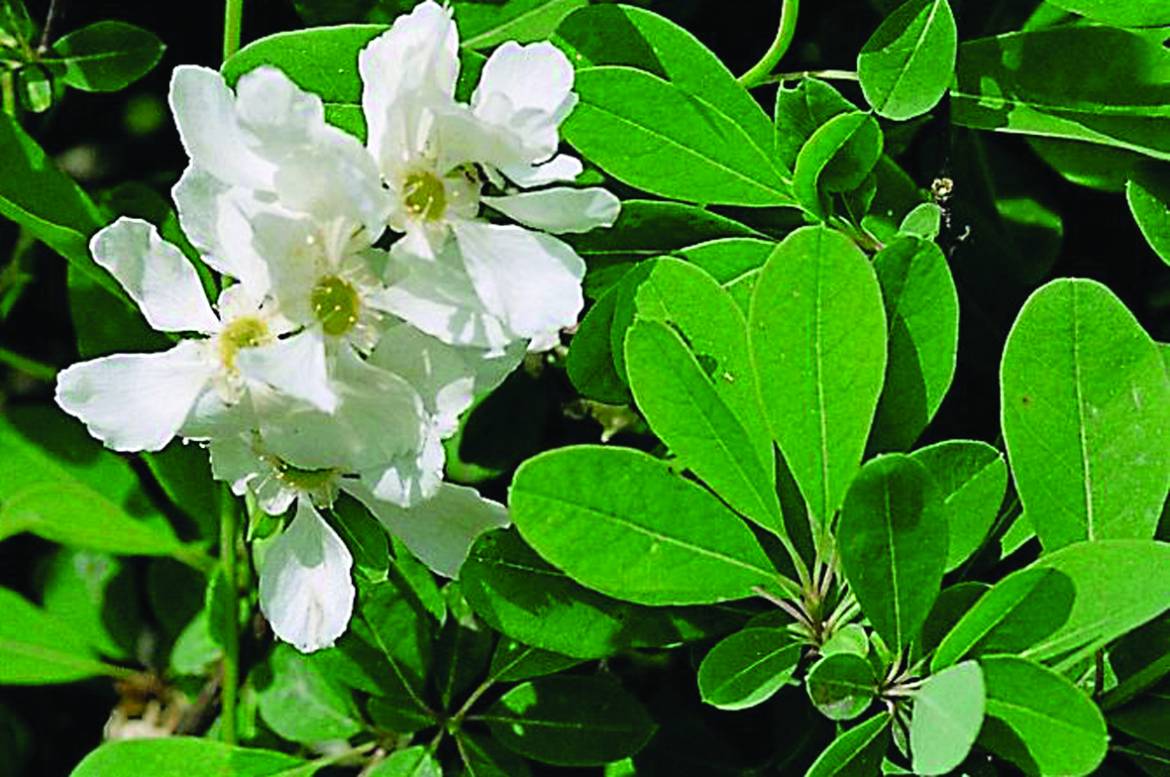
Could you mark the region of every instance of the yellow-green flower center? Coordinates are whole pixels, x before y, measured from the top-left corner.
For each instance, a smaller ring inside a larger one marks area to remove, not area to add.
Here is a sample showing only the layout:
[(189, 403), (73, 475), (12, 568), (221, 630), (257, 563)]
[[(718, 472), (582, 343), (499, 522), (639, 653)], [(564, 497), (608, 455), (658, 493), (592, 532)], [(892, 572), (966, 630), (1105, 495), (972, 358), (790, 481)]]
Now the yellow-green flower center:
[(270, 342), (272, 338), (266, 322), (257, 316), (244, 316), (232, 320), (221, 332), (218, 339), (218, 343), (221, 363), (227, 370), (232, 371), (236, 370), (236, 359), (240, 349), (255, 347)]
[(327, 334), (334, 336), (344, 335), (357, 323), (361, 309), (361, 301), (358, 293), (352, 284), (340, 277), (331, 275), (320, 279), (312, 290), (310, 300), (313, 313)]
[(417, 172), (406, 176), (403, 185), (403, 202), (408, 212), (413, 216), (424, 220), (433, 221), (442, 219), (447, 207), (447, 197), (444, 183), (432, 172)]
[(277, 473), (277, 478), (292, 488), (300, 492), (315, 494), (330, 489), (338, 473), (336, 469), (305, 470), (294, 467), (283, 461), (277, 459), (274, 463)]

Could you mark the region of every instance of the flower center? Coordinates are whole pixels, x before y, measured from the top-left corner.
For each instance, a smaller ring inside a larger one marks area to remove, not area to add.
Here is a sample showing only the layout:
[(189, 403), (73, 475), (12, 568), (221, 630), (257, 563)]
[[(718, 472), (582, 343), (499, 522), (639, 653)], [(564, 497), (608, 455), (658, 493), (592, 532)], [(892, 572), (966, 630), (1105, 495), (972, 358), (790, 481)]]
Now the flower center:
[(221, 364), (229, 371), (234, 371), (236, 367), (236, 359), (240, 349), (256, 347), (271, 341), (271, 336), (266, 322), (257, 316), (242, 316), (231, 321), (220, 333), (218, 341)]
[(406, 176), (403, 185), (403, 203), (407, 211), (414, 217), (429, 221), (435, 221), (442, 218), (447, 208), (447, 197), (444, 183), (432, 172), (417, 172)]
[(335, 274), (320, 279), (312, 290), (310, 300), (313, 312), (327, 334), (335, 336), (345, 335), (357, 322), (361, 308), (361, 302), (358, 292), (352, 284)]
[(274, 462), (277, 472), (277, 478), (290, 487), (298, 491), (311, 494), (316, 494), (329, 491), (333, 485), (337, 475), (337, 470), (333, 469), (307, 470), (294, 467), (278, 459)]

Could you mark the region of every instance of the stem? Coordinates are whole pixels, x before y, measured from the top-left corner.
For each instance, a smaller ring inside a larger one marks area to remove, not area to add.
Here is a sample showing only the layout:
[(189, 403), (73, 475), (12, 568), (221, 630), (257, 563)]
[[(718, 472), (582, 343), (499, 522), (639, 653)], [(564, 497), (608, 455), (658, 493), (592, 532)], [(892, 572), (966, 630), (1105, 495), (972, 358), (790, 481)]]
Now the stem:
[(822, 69), (820, 70), (812, 70), (796, 71), (777, 74), (769, 77), (763, 81), (759, 85), (774, 83), (783, 83), (788, 81), (801, 80), (808, 78), (818, 78), (824, 80), (858, 81), (859, 77), (856, 71), (850, 71), (838, 69)]
[(225, 61), (237, 52), (240, 47), (243, 6), (243, 0), (225, 0), (224, 26), (223, 37), (223, 57)]
[(336, 754), (323, 757), (310, 763), (319, 770), (324, 767), (343, 762), (355, 756), (365, 755), (376, 748), (377, 743), (370, 741)]
[(15, 83), (15, 75), (13, 70), (5, 70), (0, 76), (0, 91), (2, 91), (2, 101), (4, 113), (11, 117), (15, 118), (17, 114)]
[(38, 54), (43, 54), (49, 50), (51, 36), (54, 24), (59, 15), (59, 11), (58, 0), (50, 0), (50, 4), (47, 13), (40, 40), (37, 49)]
[(794, 37), (799, 7), (799, 0), (782, 0), (782, 6), (777, 34), (772, 44), (760, 60), (738, 79), (739, 83), (746, 88), (752, 88), (765, 82), (773, 69), (787, 51)]
[(1094, 677), (1092, 698), (1099, 699), (1103, 693), (1105, 680), (1104, 649), (1098, 649), (1094, 655)]
[(220, 562), (227, 586), (230, 612), (224, 646), (221, 721), (223, 741), (234, 745), (237, 740), (236, 721), (239, 674), (239, 592), (236, 575), (237, 559), (236, 553), (237, 541), (237, 513), (235, 499), (226, 483), (221, 489), (220, 522)]
[(16, 370), (36, 379), (44, 381), (53, 381), (57, 373), (57, 368), (53, 366), (16, 353), (0, 346), (0, 363), (6, 364)]

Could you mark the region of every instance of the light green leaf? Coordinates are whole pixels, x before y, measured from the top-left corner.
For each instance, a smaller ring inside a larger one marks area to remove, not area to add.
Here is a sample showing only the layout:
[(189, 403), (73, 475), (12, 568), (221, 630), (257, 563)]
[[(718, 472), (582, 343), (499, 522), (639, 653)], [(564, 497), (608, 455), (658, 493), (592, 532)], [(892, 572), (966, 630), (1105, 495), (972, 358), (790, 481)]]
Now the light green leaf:
[(485, 712), (475, 718), (487, 723), (497, 741), (515, 752), (541, 762), (567, 766), (599, 765), (635, 754), (650, 738), (656, 727), (645, 709), (610, 676), (602, 675), (591, 677), (566, 675), (536, 679), (512, 688)]
[(778, 244), (774, 241), (748, 237), (736, 238), (732, 237), (708, 241), (676, 251), (677, 256), (701, 268), (727, 290), (745, 316), (750, 306), (750, 298), (763, 266)]
[(949, 546), (947, 556), (946, 571), (951, 571), (968, 559), (981, 547), (997, 516), (1004, 497), (1007, 481), (1007, 468), (1003, 456), (997, 449), (983, 442), (968, 440), (948, 440), (915, 451), (910, 456), (926, 467), (941, 491), (948, 514)]
[(604, 66), (578, 70), (575, 88), (581, 100), (561, 128), (563, 137), (587, 158), (619, 181), (654, 194), (695, 203), (755, 206), (793, 205), (789, 182), (773, 167), (769, 154), (755, 145), (744, 129), (704, 101), (655, 75), (626, 67)]
[(55, 42), (52, 47), (53, 56), (42, 59), (63, 82), (78, 89), (93, 92), (108, 92), (122, 89), (140, 78), (152, 69), (161, 58), (165, 47), (155, 34), (137, 26), (118, 21), (101, 21), (69, 33)]
[(772, 126), (759, 105), (736, 79), (716, 55), (704, 46), (692, 33), (664, 17), (644, 9), (619, 5), (591, 5), (574, 13), (564, 20), (556, 31), (554, 42), (563, 48), (578, 68), (608, 65), (628, 66), (650, 73), (705, 101), (745, 130), (755, 146), (762, 150), (768, 150), (772, 141)]
[(749, 319), (749, 335), (766, 418), (814, 519), (825, 526), (840, 504), (860, 462), (884, 378), (886, 358), (886, 324), (880, 289), (874, 272), (864, 254), (846, 236), (824, 227), (806, 227), (793, 232), (783, 241), (766, 264), (754, 291)]
[(70, 773), (70, 777), (132, 777), (137, 774), (153, 777), (259, 777), (311, 777), (318, 768), (292, 756), (272, 751), (231, 746), (214, 740), (185, 737), (159, 738), (107, 742), (91, 753)]
[(746, 525), (704, 489), (673, 474), (668, 465), (636, 450), (595, 446), (576, 446), (547, 452), (525, 462), (517, 472), (510, 491), (510, 515), (526, 541), (544, 557), (581, 584), (617, 598), (650, 605), (710, 603), (748, 597), (756, 586), (774, 584), (780, 579)]
[(932, 202), (920, 204), (904, 217), (899, 227), (899, 232), (905, 235), (916, 237), (929, 241), (934, 240), (939, 234), (941, 226), (942, 209), (936, 204)]
[(967, 756), (977, 737), (984, 720), (985, 704), (985, 693), (982, 670), (976, 662), (965, 662), (930, 677), (914, 696), (914, 705), (910, 728), (910, 746), (913, 757), (914, 774), (937, 775), (946, 774), (957, 768)]
[(311, 660), (286, 644), (278, 644), (266, 665), (260, 668), (255, 676), (260, 715), (272, 730), (284, 738), (296, 742), (311, 743), (334, 739), (344, 739), (361, 731), (363, 727), (351, 695), (327, 678)]
[(1065, 25), (1028, 32), (1016, 32), (964, 42), (959, 49), (957, 83), (952, 89), (951, 116), (954, 123), (979, 129), (1086, 141), (1130, 150), (1160, 159), (1170, 159), (1170, 106), (1165, 97), (1170, 81), (1170, 53), (1156, 40), (1133, 31), (1095, 25)]
[(1066, 11), (1084, 16), (1096, 21), (1121, 27), (1152, 27), (1170, 25), (1170, 9), (1159, 3), (1146, 0), (1047, 0), (1048, 3)]
[(0, 621), (0, 684), (36, 685), (69, 682), (89, 677), (111, 674), (114, 670), (102, 663), (80, 635), (66, 623), (59, 621), (8, 589), (0, 588), (0, 609), (5, 615)]
[(775, 105), (775, 144), (777, 156), (784, 169), (794, 169), (800, 150), (817, 129), (837, 115), (854, 111), (858, 108), (829, 84), (816, 78), (803, 78), (792, 87), (787, 87), (783, 82), (779, 85)]
[(1046, 284), (1026, 301), (1008, 337), (1001, 366), (1001, 399), (1003, 432), (1020, 500), (1045, 548), (1049, 551), (1080, 539), (1132, 538), (1153, 537), (1170, 483), (1170, 379), (1157, 346), (1128, 310), (1105, 286), (1090, 280), (1064, 279)]
[(878, 681), (871, 665), (866, 658), (851, 652), (839, 652), (825, 657), (813, 666), (804, 682), (810, 699), (819, 712), (831, 720), (840, 721), (852, 720), (866, 711), (876, 698), (878, 689)]
[(364, 777), (443, 777), (443, 773), (439, 762), (426, 746), (419, 745), (392, 752), (385, 760), (380, 762), (367, 772), (365, 772)]
[(941, 100), (951, 82), (957, 51), (957, 31), (955, 21), (947, 0), (908, 0), (885, 19), (863, 47), (858, 57), (857, 66), (861, 89), (866, 99), (879, 115), (889, 119), (904, 120), (928, 112)]
[(697, 676), (700, 695), (706, 703), (724, 710), (746, 709), (762, 703), (770, 698), (791, 679), (803, 652), (803, 646), (796, 643), (786, 630), (772, 628), (747, 628), (720, 641), (707, 653), (699, 667)]
[(47, 614), (71, 629), (79, 638), (102, 654), (113, 658), (126, 659), (133, 655), (142, 624), (135, 578), (130, 570), (114, 557), (89, 551), (61, 548), (49, 559), (43, 584), (43, 605)]
[(497, 630), (520, 641), (579, 660), (610, 656), (627, 647), (656, 647), (687, 642), (731, 630), (738, 620), (713, 608), (645, 608), (605, 596), (581, 586), (543, 560), (512, 531), (491, 532), (478, 539), (461, 571), (462, 590), (476, 613)]
[(1154, 170), (1143, 170), (1127, 181), (1125, 189), (1128, 205), (1142, 233), (1153, 250), (1165, 262), (1170, 265), (1170, 176), (1164, 166)]
[(455, 6), (455, 17), (464, 47), (475, 49), (489, 49), (507, 41), (532, 42), (548, 38), (563, 20), (577, 9), (587, 6), (589, 0), (510, 0), (504, 3), (460, 3)]
[(865, 113), (856, 111), (835, 116), (818, 128), (800, 150), (793, 175), (793, 192), (801, 204), (811, 212), (823, 215), (829, 211), (822, 202), (822, 190), (829, 192), (844, 192), (857, 188), (871, 172), (881, 155), (883, 139), (880, 128), (873, 117)]
[(1093, 774), (1104, 758), (1109, 744), (1105, 721), (1100, 711), (1090, 699), (1061, 675), (1032, 661), (1011, 656), (984, 658), (981, 662), (986, 690), (986, 720), (979, 741), (984, 746), (1030, 773), (1077, 776)]
[(889, 743), (888, 730), (891, 719), (889, 713), (883, 712), (841, 733), (821, 754), (806, 772), (806, 777), (868, 777), (880, 773), (882, 761)]
[(874, 628), (891, 648), (903, 647), (916, 637), (940, 590), (948, 547), (947, 513), (940, 492), (924, 465), (903, 454), (889, 454), (869, 461), (857, 475), (846, 496), (837, 532), (839, 554), (851, 589)]

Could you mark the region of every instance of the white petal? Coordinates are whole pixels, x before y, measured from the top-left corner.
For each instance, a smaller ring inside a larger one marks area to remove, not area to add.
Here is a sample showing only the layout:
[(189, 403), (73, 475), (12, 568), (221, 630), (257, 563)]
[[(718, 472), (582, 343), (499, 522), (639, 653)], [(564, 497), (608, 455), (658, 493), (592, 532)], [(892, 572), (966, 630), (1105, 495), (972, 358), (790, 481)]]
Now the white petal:
[(583, 166), (579, 159), (566, 154), (559, 154), (548, 161), (538, 165), (522, 164), (505, 166), (500, 169), (508, 178), (521, 187), (528, 188), (554, 183), (574, 181), (583, 171)]
[(585, 272), (585, 263), (567, 244), (553, 237), (516, 226), (502, 226), (476, 222), (461, 222), (454, 225), (455, 235), (471, 280), (486, 309), (503, 320), (508, 328), (520, 338), (528, 339), (548, 336), (552, 332), (574, 325), (583, 306), (581, 282)]
[(564, 53), (548, 42), (535, 43), (522, 46), (510, 40), (496, 49), (484, 65), (479, 84), (472, 97), (472, 104), (475, 115), (489, 124), (507, 127), (522, 139), (524, 146), (531, 150), (530, 162), (536, 162), (553, 156), (559, 142), (558, 127), (576, 105), (577, 97), (572, 91), (574, 69)]
[(166, 352), (146, 354), (116, 354), (72, 365), (58, 374), (55, 399), (62, 409), (83, 421), (92, 435), (116, 451), (157, 451), (166, 446), (182, 425), (216, 369), (215, 363), (208, 358), (205, 342), (185, 340)]
[(300, 499), (294, 519), (281, 536), (268, 547), (259, 576), (260, 607), (278, 638), (307, 653), (332, 646), (345, 631), (352, 614), (355, 590), (351, 577), (352, 556), (342, 540), (306, 499)]
[(182, 65), (175, 69), (170, 85), (169, 100), (184, 149), (195, 164), (225, 182), (257, 189), (271, 189), (276, 171), (275, 164), (256, 153), (251, 146), (252, 142), (237, 116), (234, 96), (219, 73), (208, 68)]
[(267, 268), (253, 246), (253, 230), (250, 220), (251, 214), (258, 206), (248, 190), (230, 186), (192, 164), (171, 190), (183, 231), (207, 264), (221, 274), (237, 279), (255, 295), (261, 296), (269, 290)]
[(115, 277), (138, 306), (149, 324), (156, 330), (171, 332), (191, 331), (205, 333), (217, 332), (221, 324), (210, 307), (195, 268), (180, 250), (160, 237), (154, 225), (142, 220), (123, 217), (96, 233), (91, 240), (90, 248), (96, 262)]
[(401, 507), (408, 507), (433, 497), (442, 484), (445, 453), (437, 427), (428, 423), (423, 432), (423, 443), (421, 448), (408, 455), (403, 455), (383, 466), (365, 468), (359, 472), (362, 482), (368, 486), (376, 498), (390, 502)]
[(376, 499), (362, 485), (345, 479), (341, 487), (363, 503), (384, 525), (390, 532), (401, 539), (420, 560), (437, 573), (452, 578), (456, 577), (475, 539), (485, 531), (510, 525), (504, 505), (483, 498), (473, 489), (445, 483), (434, 498), (408, 509), (403, 509)]
[(586, 189), (558, 188), (527, 192), (501, 197), (483, 197), (482, 202), (499, 211), (513, 220), (538, 230), (556, 233), (583, 233), (599, 227), (609, 227), (616, 221), (621, 205), (620, 200), (605, 189), (595, 187)]
[(297, 334), (262, 346), (243, 349), (237, 354), (237, 365), (242, 375), (249, 379), (262, 382), (291, 397), (302, 400), (327, 413), (333, 412), (337, 408), (338, 398), (330, 385), (323, 333), (317, 328), (308, 328)]

